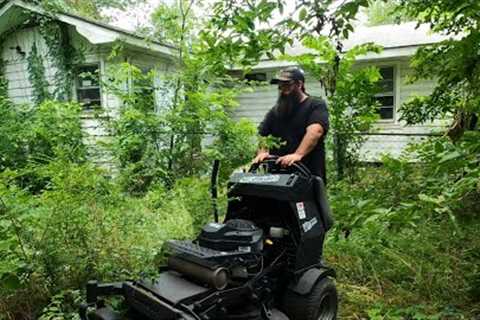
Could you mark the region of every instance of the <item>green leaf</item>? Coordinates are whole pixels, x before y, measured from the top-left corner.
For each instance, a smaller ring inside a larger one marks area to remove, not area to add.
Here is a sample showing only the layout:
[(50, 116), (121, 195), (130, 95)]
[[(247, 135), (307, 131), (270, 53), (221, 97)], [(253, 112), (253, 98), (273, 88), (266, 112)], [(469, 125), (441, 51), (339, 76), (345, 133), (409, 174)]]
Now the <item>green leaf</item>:
[(12, 239), (8, 239), (6, 240), (0, 241), (0, 252), (3, 251), (9, 251), (12, 246), (14, 242)]
[(0, 286), (1, 286), (9, 290), (15, 290), (20, 288), (21, 287), (21, 283), (19, 278), (14, 274), (12, 273), (7, 273), (9, 274), (4, 274), (1, 278), (1, 282)]
[(441, 201), (437, 198), (432, 197), (425, 194), (419, 194), (418, 196), (420, 200), (426, 202), (430, 203), (437, 204), (437, 205), (441, 203)]
[(305, 20), (307, 15), (307, 11), (306, 8), (302, 8), (299, 14), (299, 19), (301, 20)]
[(462, 154), (457, 151), (452, 151), (454, 152), (451, 152), (442, 157), (439, 161), (440, 164), (447, 162), (451, 160), (459, 158), (463, 156)]

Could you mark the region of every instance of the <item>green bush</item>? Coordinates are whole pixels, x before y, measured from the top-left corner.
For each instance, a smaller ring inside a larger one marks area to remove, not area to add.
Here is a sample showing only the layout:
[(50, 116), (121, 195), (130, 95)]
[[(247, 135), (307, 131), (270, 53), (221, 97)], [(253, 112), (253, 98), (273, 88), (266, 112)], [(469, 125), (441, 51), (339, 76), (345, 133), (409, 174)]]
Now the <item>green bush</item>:
[(48, 177), (42, 176), (36, 171), (36, 165), (45, 163), (58, 158), (78, 163), (85, 161), (86, 157), (86, 147), (83, 142), (83, 134), (80, 121), (81, 108), (78, 104), (47, 101), (35, 108), (25, 105), (15, 105), (6, 99), (0, 99), (0, 134), (1, 138), (0, 143), (0, 171), (8, 169), (17, 171), (17, 182), (23, 187), (27, 188), (33, 192), (38, 192), (48, 184)]
[[(11, 172), (3, 172), (0, 186), (0, 196), (6, 205), (0, 217), (0, 280), (0, 312), (14, 318), (16, 302), (21, 301), (32, 307), (31, 314), (37, 314), (48, 298), (62, 290), (83, 288), (88, 279), (107, 281), (135, 278), (147, 274), (155, 274), (163, 255), (163, 243), (168, 238), (192, 238), (195, 221), (202, 220), (209, 204), (201, 195), (199, 187), (206, 184), (196, 180), (185, 181), (168, 192), (158, 188), (145, 198), (133, 198), (123, 195), (114, 181), (105, 177), (105, 173), (91, 164), (78, 164), (62, 161), (55, 161), (42, 168), (51, 178), (49, 188), (35, 197), (11, 183)], [(192, 188), (198, 192), (192, 198)]]
[[(194, 176), (202, 176), (208, 173), (213, 159), (222, 159), (221, 179), (225, 180), (233, 169), (250, 161), (256, 151), (255, 142), (256, 129), (250, 121), (244, 120), (237, 122), (231, 119), (230, 112), (239, 104), (235, 97), (245, 89), (241, 86), (232, 86), (235, 82), (231, 78), (213, 73), (210, 69), (210, 62), (199, 56), (187, 56), (181, 65), (178, 74), (168, 76), (156, 74), (154, 70), (144, 74), (137, 66), (126, 63), (117, 64), (110, 72), (113, 80), (104, 83), (105, 88), (117, 96), (123, 102), (118, 118), (109, 119), (108, 126), (111, 130), (112, 139), (110, 149), (120, 162), (119, 173), (123, 189), (131, 194), (143, 195), (156, 185), (161, 184), (172, 187), (178, 179)], [(150, 90), (149, 97), (153, 94), (152, 84), (155, 78), (161, 79), (165, 96), (170, 97), (160, 105), (155, 105), (151, 99), (144, 99), (146, 89)], [(131, 79), (134, 85), (127, 92), (124, 88), (125, 79)], [(134, 83), (142, 83), (138, 87)]]
[[(337, 182), (330, 186), (330, 200), (337, 223), (326, 244), (326, 257), (335, 267), (339, 275), (338, 282), (345, 306), (343, 316), (348, 317), (354, 314), (371, 319), (469, 319), (480, 310), (478, 294), (480, 255), (476, 254), (480, 249), (480, 238), (476, 231), (480, 226), (478, 211), (480, 201), (478, 185), (479, 180), (479, 146), (478, 133), (468, 133), (455, 145), (445, 138), (433, 139), (410, 148), (413, 153), (403, 159), (384, 158), (382, 167), (366, 167), (358, 172), (359, 176), (355, 183)], [(418, 158), (416, 162), (406, 161), (414, 155)]]

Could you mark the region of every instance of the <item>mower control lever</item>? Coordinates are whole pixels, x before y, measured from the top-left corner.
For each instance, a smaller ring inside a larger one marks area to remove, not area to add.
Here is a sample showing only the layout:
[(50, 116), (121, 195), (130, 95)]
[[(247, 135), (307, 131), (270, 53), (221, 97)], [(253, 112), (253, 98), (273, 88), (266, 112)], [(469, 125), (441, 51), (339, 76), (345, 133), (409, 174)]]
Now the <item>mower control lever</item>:
[[(267, 172), (279, 172), (288, 170), (282, 167), (278, 164), (276, 162), (279, 157), (275, 155), (271, 155), (260, 162), (252, 164), (248, 172), (256, 172), (260, 166), (265, 165)], [(294, 162), (291, 166), (298, 172), (302, 174), (307, 179), (313, 176), (311, 172), (306, 165), (301, 162)]]

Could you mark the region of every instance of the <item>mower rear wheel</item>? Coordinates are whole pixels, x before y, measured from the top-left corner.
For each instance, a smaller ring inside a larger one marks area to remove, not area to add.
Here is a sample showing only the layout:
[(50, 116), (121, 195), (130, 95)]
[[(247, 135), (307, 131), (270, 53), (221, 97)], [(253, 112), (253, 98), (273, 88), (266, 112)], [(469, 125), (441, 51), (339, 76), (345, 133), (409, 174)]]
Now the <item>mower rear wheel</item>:
[(287, 314), (290, 320), (335, 320), (336, 318), (338, 305), (338, 299), (336, 287), (331, 278), (323, 278), (316, 283), (309, 294), (304, 296), (298, 294), (292, 291), (288, 290), (284, 296), (283, 307), (284, 312)]

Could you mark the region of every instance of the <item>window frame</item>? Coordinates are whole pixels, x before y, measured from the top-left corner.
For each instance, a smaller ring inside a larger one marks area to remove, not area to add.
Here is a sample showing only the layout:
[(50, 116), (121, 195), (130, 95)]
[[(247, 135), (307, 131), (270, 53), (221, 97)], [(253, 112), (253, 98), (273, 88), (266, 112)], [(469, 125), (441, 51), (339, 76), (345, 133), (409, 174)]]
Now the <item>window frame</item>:
[(379, 118), (376, 122), (383, 123), (396, 123), (397, 119), (397, 103), (399, 94), (398, 90), (399, 90), (398, 84), (399, 84), (398, 76), (399, 74), (398, 72), (399, 68), (397, 64), (389, 63), (391, 64), (380, 64), (375, 66), (380, 70), (381, 69), (392, 68), (392, 78), (393, 86), (392, 91), (387, 93), (387, 91), (382, 91), (374, 95), (375, 98), (386, 97), (393, 97), (392, 110), (392, 118)]
[[(255, 82), (260, 83), (268, 83), (269, 79), (268, 74), (267, 72), (253, 72), (245, 74), (244, 79), (245, 80), (249, 83)], [(265, 79), (255, 79), (253, 78), (258, 78), (256, 77), (260, 76)], [(249, 79), (250, 78), (252, 79)]]
[[(159, 75), (159, 70), (157, 66), (158, 65), (145, 63), (135, 61), (133, 62), (129, 58), (128, 63), (135, 67), (139, 69), (143, 76), (153, 71), (154, 74), (151, 80), (152, 81), (151, 86), (151, 94), (153, 98), (154, 106), (153, 104), (152, 110), (158, 110), (159, 105), (158, 96), (158, 92), (157, 83)], [(127, 89), (129, 93), (133, 93), (138, 85), (135, 80), (132, 74), (129, 74), (128, 81), (128, 87)]]
[[(81, 104), (84, 110), (94, 110), (103, 107), (103, 92), (101, 83), (102, 71), (102, 66), (100, 62), (91, 62), (93, 63), (88, 63), (77, 65), (75, 66), (74, 83), (74, 88), (75, 100), (80, 104)], [(85, 71), (79, 72), (83, 68), (88, 68), (90, 67), (96, 67), (96, 71), (98, 72), (97, 79), (98, 77), (98, 85), (94, 86), (86, 87), (80, 86), (79, 75)], [(99, 93), (99, 105), (95, 105), (85, 106), (83, 102), (79, 99), (79, 90), (87, 90), (89, 89), (98, 89)]]

